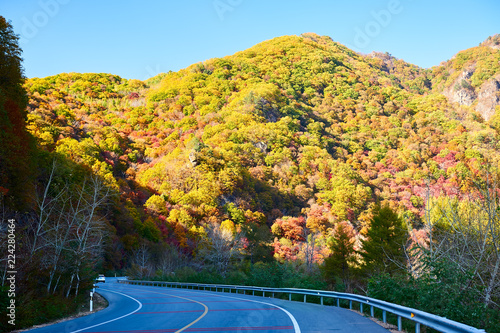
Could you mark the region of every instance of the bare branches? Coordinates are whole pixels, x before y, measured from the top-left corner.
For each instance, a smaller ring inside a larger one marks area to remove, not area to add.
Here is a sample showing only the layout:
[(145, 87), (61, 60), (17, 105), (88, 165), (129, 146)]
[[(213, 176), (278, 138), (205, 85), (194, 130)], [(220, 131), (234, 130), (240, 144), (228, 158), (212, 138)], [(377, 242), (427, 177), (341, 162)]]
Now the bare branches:
[(73, 289), (77, 295), (82, 277), (81, 270), (84, 266), (92, 266), (102, 257), (103, 241), (106, 235), (106, 223), (100, 212), (110, 196), (110, 190), (101, 179), (94, 175), (85, 177), (83, 183), (77, 184), (62, 180), (61, 174), (65, 174), (63, 168), (54, 160), (47, 174), (43, 188), (39, 189), (34, 200), (36, 207), (35, 212), (28, 217), (23, 236), (28, 263), (33, 271), (38, 271), (40, 275), (40, 282), (45, 284), (47, 293), (55, 293), (58, 288), (64, 289), (67, 296)]
[(491, 304), (493, 297), (500, 297), (500, 212), (499, 181), (498, 173), (490, 170), (484, 170), (478, 179), (472, 179), (474, 191), (461, 200), (457, 198), (439, 198), (434, 201), (436, 209), (433, 217), (430, 208), (426, 210), (430, 234), (430, 242), (429, 246), (432, 260), (445, 259), (454, 263), (455, 267), (470, 277), (469, 285), (478, 285), (483, 292), (485, 306)]
[(219, 224), (209, 225), (207, 232), (207, 236), (200, 245), (201, 248), (199, 254), (202, 259), (215, 267), (218, 273), (224, 277), (226, 274), (230, 264), (234, 260), (241, 257), (243, 246), (242, 235), (238, 233), (234, 234), (230, 231), (222, 228)]

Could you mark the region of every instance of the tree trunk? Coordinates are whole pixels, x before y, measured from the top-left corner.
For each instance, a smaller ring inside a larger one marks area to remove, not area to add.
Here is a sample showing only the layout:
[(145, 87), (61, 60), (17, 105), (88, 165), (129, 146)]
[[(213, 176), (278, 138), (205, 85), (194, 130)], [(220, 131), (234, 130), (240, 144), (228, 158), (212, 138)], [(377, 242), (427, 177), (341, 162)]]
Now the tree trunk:
[(484, 299), (485, 307), (489, 305), (491, 301), (491, 295), (497, 281), (497, 276), (499, 272), (500, 266), (500, 257), (497, 256), (496, 264), (491, 277), (487, 289), (486, 287), (485, 301)]
[(70, 283), (69, 284), (68, 289), (66, 293), (66, 298), (68, 298), (72, 288), (72, 285), (74, 277), (75, 274), (73, 273), (71, 277)]
[(78, 271), (77, 271), (76, 275), (77, 279), (75, 291), (75, 297), (77, 297), (79, 290), (80, 279)]
[(62, 275), (59, 275), (57, 280), (55, 284), (53, 289), (52, 294), (55, 294), (56, 289), (59, 283), (61, 276)]
[(51, 287), (53, 279), (55, 275), (57, 267), (57, 265), (55, 265), (53, 269), (51, 271), (49, 277), (49, 281), (47, 287), (47, 294), (51, 293), (50, 292)]

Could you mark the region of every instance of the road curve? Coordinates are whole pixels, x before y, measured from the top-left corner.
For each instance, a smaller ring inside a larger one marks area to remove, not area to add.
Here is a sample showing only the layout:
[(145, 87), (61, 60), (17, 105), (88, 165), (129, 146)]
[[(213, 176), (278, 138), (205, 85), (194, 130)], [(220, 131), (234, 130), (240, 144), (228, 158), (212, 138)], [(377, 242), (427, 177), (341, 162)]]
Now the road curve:
[(286, 333), (325, 332), (344, 332), (355, 333), (360, 332), (387, 333), (388, 331), (368, 319), (346, 309), (320, 305), (238, 294), (170, 288), (129, 285), (116, 283), (115, 279), (109, 278), (105, 284), (99, 284), (98, 292), (109, 301), (109, 307), (92, 315), (28, 331), (34, 333), (142, 333), (193, 332), (282, 332)]

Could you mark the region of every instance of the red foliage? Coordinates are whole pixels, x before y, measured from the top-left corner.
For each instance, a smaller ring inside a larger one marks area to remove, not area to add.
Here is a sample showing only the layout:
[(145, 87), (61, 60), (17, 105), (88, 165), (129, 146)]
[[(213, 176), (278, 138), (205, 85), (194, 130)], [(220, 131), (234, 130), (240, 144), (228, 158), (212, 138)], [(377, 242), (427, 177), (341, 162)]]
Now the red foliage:
[(303, 231), (306, 223), (305, 218), (301, 216), (302, 217), (288, 217), (277, 219), (273, 225), (272, 229), (274, 233), (280, 236), (291, 240), (298, 241), (304, 241)]
[(274, 252), (275, 256), (279, 256), (281, 258), (288, 260), (295, 260), (297, 259), (297, 255), (299, 251), (299, 247), (298, 245), (294, 245), (290, 246), (282, 244), (279, 241), (276, 237), (273, 243)]
[(314, 231), (325, 232), (329, 226), (330, 221), (333, 217), (330, 211), (332, 206), (328, 203), (324, 203), (323, 205), (314, 204), (312, 205), (307, 217), (307, 227)]
[(130, 93), (127, 97), (129, 100), (136, 99), (140, 97), (138, 93), (134, 92)]

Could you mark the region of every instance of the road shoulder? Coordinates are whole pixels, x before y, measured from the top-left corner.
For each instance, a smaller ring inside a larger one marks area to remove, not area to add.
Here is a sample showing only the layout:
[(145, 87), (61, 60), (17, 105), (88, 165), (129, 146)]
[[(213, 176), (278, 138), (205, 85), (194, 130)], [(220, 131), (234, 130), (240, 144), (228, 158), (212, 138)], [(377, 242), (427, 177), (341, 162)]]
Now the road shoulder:
[(96, 291), (94, 294), (94, 299), (93, 310), (95, 311), (89, 312), (89, 301), (86, 302), (78, 312), (72, 315), (67, 317), (61, 318), (57, 320), (42, 324), (19, 330), (12, 331), (12, 333), (17, 333), (24, 332), (35, 329), (41, 328), (52, 325), (65, 322), (71, 320), (89, 315), (100, 311), (108, 307), (109, 303), (106, 298), (101, 295)]

